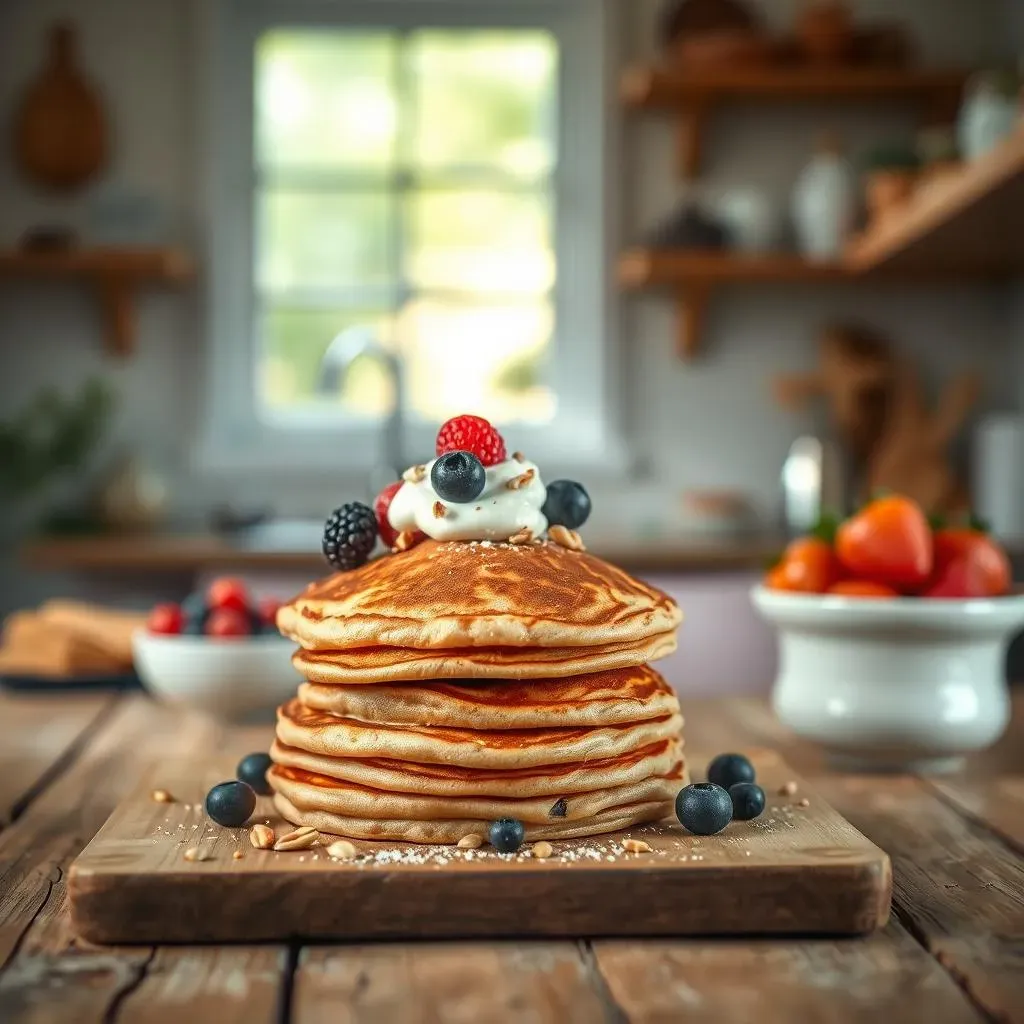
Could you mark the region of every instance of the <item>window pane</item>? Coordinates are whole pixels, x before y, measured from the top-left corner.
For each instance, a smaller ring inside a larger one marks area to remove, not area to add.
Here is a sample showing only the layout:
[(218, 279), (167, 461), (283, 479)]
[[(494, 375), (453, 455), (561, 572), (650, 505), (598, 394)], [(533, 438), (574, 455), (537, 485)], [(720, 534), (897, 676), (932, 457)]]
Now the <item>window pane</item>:
[(394, 284), (389, 264), (392, 201), (386, 193), (289, 192), (280, 190), (267, 190), (261, 194), (259, 215), (260, 235), (258, 242), (258, 281), (262, 290), (336, 291), (344, 293), (360, 288), (388, 288)]
[(407, 202), (409, 247), (406, 257), (406, 274), (417, 287), (498, 293), (535, 293), (550, 291), (555, 281), (555, 260), (552, 241), (550, 204), (545, 194), (448, 190), (411, 193)]
[(408, 401), (413, 411), (433, 420), (442, 420), (462, 412), (473, 412), (500, 420), (524, 419), (544, 422), (554, 416), (554, 396), (544, 379), (553, 326), (552, 308), (548, 301), (507, 306), (455, 304), (421, 296), (407, 304), (399, 316), (398, 330), (407, 373)]
[(410, 44), (411, 75), (417, 105), (412, 143), (413, 164), (421, 168), (489, 166), (514, 174), (533, 175), (547, 173), (555, 162), (555, 131), (557, 44), (548, 33), (531, 30), (496, 31), (424, 31), (413, 34)]
[(393, 397), (391, 382), (386, 371), (376, 362), (365, 357), (355, 362), (341, 380), (333, 379), (323, 371), (323, 357), (331, 341), (343, 330), (359, 327), (371, 329), (384, 344), (389, 340), (391, 317), (384, 311), (314, 310), (271, 307), (264, 312), (260, 326), (262, 349), (260, 389), (263, 406), (275, 412), (293, 411), (318, 404), (324, 404), (362, 415), (380, 416), (390, 409)]
[(256, 53), (256, 153), (260, 166), (334, 168), (380, 168), (390, 165), (395, 151), (397, 112), (395, 93), (396, 40), (390, 33), (283, 30), (266, 33), (258, 42)]

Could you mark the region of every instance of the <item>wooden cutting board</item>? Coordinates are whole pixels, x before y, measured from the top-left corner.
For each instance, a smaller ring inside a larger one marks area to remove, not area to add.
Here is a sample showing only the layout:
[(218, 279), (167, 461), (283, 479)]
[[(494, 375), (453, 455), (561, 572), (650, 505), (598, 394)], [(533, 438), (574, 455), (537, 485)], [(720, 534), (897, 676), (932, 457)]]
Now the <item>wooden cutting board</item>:
[[(543, 861), (524, 856), (389, 843), (356, 843), (364, 856), (357, 862), (334, 861), (321, 849), (275, 853), (252, 848), (247, 829), (222, 829), (207, 820), (201, 803), (210, 786), (231, 776), (230, 764), (174, 764), (157, 771), (124, 800), (70, 868), (69, 889), (73, 921), (80, 936), (97, 943), (212, 942), (305, 939), (686, 935), (717, 934), (866, 933), (887, 923), (892, 874), (888, 856), (857, 831), (771, 752), (752, 752), (759, 779), (769, 798), (765, 814), (754, 822), (734, 823), (716, 837), (694, 837), (670, 821), (606, 836), (555, 843), (555, 856)], [(263, 798), (252, 821), (267, 821), (280, 832), (285, 826)], [(652, 853), (625, 854), (620, 843), (630, 835), (651, 845)], [(175, 796), (175, 803), (155, 803), (153, 788), (163, 788)], [(209, 860), (185, 861), (187, 848), (201, 848)], [(694, 757), (695, 778), (702, 778), (705, 760)], [(780, 788), (795, 780), (797, 793), (781, 796)]]

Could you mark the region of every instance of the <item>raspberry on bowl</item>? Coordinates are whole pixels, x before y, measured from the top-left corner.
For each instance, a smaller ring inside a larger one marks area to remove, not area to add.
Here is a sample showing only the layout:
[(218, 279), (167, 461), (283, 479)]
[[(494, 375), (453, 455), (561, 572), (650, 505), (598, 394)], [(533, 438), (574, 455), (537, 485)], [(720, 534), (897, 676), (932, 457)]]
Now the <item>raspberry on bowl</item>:
[(439, 457), (449, 452), (461, 450), (470, 452), (477, 457), (484, 466), (491, 466), (505, 461), (507, 457), (505, 443), (501, 435), (489, 421), (479, 416), (466, 414), (449, 419), (441, 427), (438, 433), (436, 443), (436, 455)]

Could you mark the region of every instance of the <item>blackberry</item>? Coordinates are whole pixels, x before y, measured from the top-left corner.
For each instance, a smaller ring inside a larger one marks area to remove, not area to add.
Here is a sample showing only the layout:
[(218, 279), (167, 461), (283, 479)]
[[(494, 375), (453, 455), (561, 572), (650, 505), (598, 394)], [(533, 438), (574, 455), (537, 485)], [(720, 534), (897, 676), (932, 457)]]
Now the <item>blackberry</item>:
[(376, 542), (378, 530), (375, 514), (371, 508), (359, 502), (350, 502), (334, 510), (325, 525), (322, 546), (324, 556), (330, 564), (341, 570), (352, 570), (365, 563)]

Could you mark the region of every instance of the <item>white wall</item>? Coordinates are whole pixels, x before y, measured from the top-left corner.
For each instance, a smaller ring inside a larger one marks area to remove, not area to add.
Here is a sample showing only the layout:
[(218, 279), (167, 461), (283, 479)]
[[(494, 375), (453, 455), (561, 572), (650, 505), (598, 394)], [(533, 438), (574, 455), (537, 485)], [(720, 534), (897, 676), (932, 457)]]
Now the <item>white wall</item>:
[[(792, 435), (807, 426), (772, 406), (767, 384), (774, 371), (803, 367), (812, 357), (817, 329), (830, 316), (866, 314), (924, 363), (933, 379), (969, 362), (985, 371), (988, 404), (1016, 404), (1021, 397), (1004, 368), (1014, 340), (1006, 329), (1005, 310), (984, 287), (830, 288), (738, 288), (720, 293), (707, 324), (705, 356), (688, 366), (673, 356), (672, 305), (653, 296), (627, 302), (622, 342), (631, 439), (658, 467), (660, 478), (679, 485), (729, 484), (747, 488), (771, 508), (779, 464)], [(172, 479), (177, 507), (192, 511), (219, 497), (271, 499), (286, 513), (320, 515), (336, 495), (328, 486), (285, 487), (280, 480), (199, 480), (187, 466), (201, 372), (201, 288), (183, 294), (146, 292), (139, 306), (139, 352), (132, 361), (115, 362), (102, 353), (99, 321), (91, 296), (70, 285), (0, 283), (0, 410), (11, 411), (44, 383), (75, 384), (91, 373), (107, 373), (122, 393), (115, 443), (134, 445)], [(39, 64), (45, 26), (59, 16), (72, 16), (80, 26), (86, 65), (106, 98), (116, 140), (115, 176), (151, 191), (170, 206), (176, 232), (187, 245), (198, 239), (197, 70), (193, 5), (180, 0), (5, 0), (0, 5), (0, 115), (7, 121), (19, 91)], [(879, 110), (755, 108), (726, 111), (714, 124), (706, 151), (708, 173), (700, 188), (710, 196), (733, 184), (758, 184), (782, 200), (821, 127), (839, 126), (855, 149), (877, 137)], [(913, 20), (922, 51), (933, 62), (966, 64), (992, 56), (1006, 43), (1004, 0), (859, 0), (864, 17), (903, 13)], [(632, 121), (624, 127), (623, 222), (627, 242), (664, 213), (681, 193), (672, 173), (673, 139), (670, 121), (653, 117)], [(0, 244), (12, 243), (26, 226), (45, 220), (81, 220), (80, 206), (48, 202), (18, 180), (8, 159), (0, 160)], [(626, 59), (642, 59), (651, 53), (656, 0), (622, 0), (627, 26)], [(761, 2), (782, 24), (799, 2)], [(906, 123), (904, 113), (884, 114), (893, 128)]]

